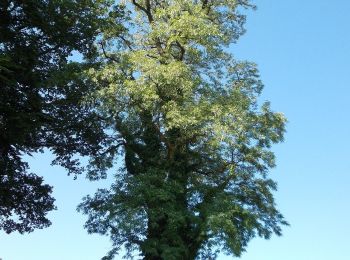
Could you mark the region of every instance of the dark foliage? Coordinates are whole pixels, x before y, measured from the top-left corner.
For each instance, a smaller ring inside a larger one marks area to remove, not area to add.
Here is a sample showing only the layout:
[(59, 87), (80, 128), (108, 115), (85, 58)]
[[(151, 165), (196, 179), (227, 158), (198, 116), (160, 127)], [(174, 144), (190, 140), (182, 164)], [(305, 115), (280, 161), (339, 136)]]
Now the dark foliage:
[[(103, 28), (119, 17), (120, 11), (111, 8), (112, 0), (98, 1), (90, 0), (82, 1), (66, 0), (62, 1), (26, 0), (1, 0), (0, 5), (0, 168), (0, 228), (9, 233), (13, 231), (28, 232), (34, 229), (48, 226), (51, 222), (45, 217), (48, 211), (54, 209), (51, 187), (43, 183), (42, 178), (32, 173), (27, 173), (28, 167), (21, 157), (48, 148), (56, 155), (56, 163), (65, 166), (73, 173), (78, 173), (80, 169), (72, 158), (77, 150), (81, 154), (93, 153), (98, 148), (102, 133), (102, 126), (98, 125), (95, 115), (82, 101), (82, 96), (93, 86), (84, 81), (82, 72), (87, 64), (92, 62), (95, 55), (94, 42)], [(85, 57), (85, 64), (69, 63), (68, 58), (74, 50)]]

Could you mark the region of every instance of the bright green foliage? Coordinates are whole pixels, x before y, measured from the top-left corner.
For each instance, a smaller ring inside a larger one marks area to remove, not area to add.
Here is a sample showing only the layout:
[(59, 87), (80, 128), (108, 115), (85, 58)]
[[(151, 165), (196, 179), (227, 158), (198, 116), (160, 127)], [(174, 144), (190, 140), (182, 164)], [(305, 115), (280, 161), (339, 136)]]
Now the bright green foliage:
[[(181, 0), (172, 1), (134, 0), (125, 6), (130, 9), (130, 17), (125, 27), (130, 29), (128, 33), (118, 35), (108, 34), (103, 52), (105, 65), (98, 69), (89, 69), (89, 75), (101, 88), (91, 98), (109, 125), (110, 133), (115, 139), (113, 150), (116, 155), (116, 148), (124, 155), (124, 165), (116, 175), (116, 181), (109, 190), (99, 190), (94, 197), (87, 196), (79, 209), (89, 216), (86, 226), (89, 232), (110, 235), (115, 247), (105, 259), (111, 259), (123, 244), (130, 253), (137, 248), (145, 259), (214, 259), (217, 248), (237, 256), (241, 254), (250, 239), (257, 235), (268, 239), (272, 233), (281, 234), (281, 225), (286, 223), (275, 207), (272, 191), (276, 189), (276, 184), (266, 176), (269, 169), (274, 166), (274, 155), (270, 150), (271, 144), (280, 142), (283, 138), (285, 119), (282, 114), (272, 112), (268, 102), (260, 106), (257, 100), (262, 88), (255, 64), (235, 60), (225, 49), (243, 33), (244, 16), (238, 12), (243, 9), (252, 7), (248, 1), (220, 0), (213, 1)], [(109, 156), (104, 163), (114, 158)]]

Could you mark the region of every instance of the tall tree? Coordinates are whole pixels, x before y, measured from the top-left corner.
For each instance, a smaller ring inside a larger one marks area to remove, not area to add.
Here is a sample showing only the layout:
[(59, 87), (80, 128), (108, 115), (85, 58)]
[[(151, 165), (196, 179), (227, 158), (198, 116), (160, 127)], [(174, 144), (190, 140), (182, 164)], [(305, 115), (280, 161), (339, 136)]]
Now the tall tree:
[[(110, 40), (101, 45), (101, 52), (105, 65), (99, 68), (89, 70), (89, 76), (102, 87), (90, 97), (101, 117), (105, 119), (110, 138), (114, 138), (114, 144), (109, 151), (113, 152), (113, 156), (94, 157), (99, 162), (104, 158), (106, 164), (112, 165), (114, 155), (124, 154), (123, 165), (116, 175), (116, 180), (110, 189), (101, 189), (93, 196), (87, 196), (78, 209), (89, 216), (85, 227), (92, 233), (109, 234), (113, 242), (113, 248), (104, 259), (112, 259), (122, 246), (126, 247), (129, 256), (137, 249), (146, 260), (175, 259), (214, 259), (219, 249), (239, 257), (249, 240), (257, 235), (268, 238), (274, 233), (281, 235), (281, 225), (287, 224), (276, 208), (272, 192), (277, 186), (267, 175), (269, 169), (275, 165), (274, 154), (269, 150), (272, 144), (282, 141), (285, 124), (284, 115), (272, 111), (268, 102), (261, 104), (257, 99), (263, 87), (255, 64), (237, 60), (226, 51), (229, 44), (234, 43), (244, 31), (243, 26), (246, 17), (239, 12), (252, 6), (248, 0), (171, 0), (167, 1), (145, 0), (132, 0), (125, 7), (130, 9), (130, 17), (125, 25), (130, 31), (119, 35), (107, 34)], [(99, 177), (92, 171), (91, 178)]]
[(100, 31), (112, 24), (115, 31), (120, 29), (117, 21), (122, 13), (112, 8), (113, 0), (88, 0), (84, 1), (66, 0), (1, 0), (0, 5), (0, 151), (0, 228), (8, 233), (16, 230), (22, 233), (47, 226), (51, 223), (46, 217), (46, 213), (54, 208), (54, 200), (51, 196), (51, 187), (43, 183), (43, 178), (28, 172), (28, 165), (22, 160), (22, 156), (41, 151), (44, 147), (49, 148), (57, 155), (56, 162), (66, 167), (72, 172), (77, 172), (79, 168), (72, 158), (75, 152), (79, 151), (83, 155), (97, 149), (103, 129), (97, 122), (96, 117), (86, 106), (81, 104), (81, 99), (92, 87), (80, 73), (88, 65), (73, 63), (68, 64), (67, 60), (73, 51), (80, 52), (87, 60), (92, 60), (96, 49), (93, 44)]

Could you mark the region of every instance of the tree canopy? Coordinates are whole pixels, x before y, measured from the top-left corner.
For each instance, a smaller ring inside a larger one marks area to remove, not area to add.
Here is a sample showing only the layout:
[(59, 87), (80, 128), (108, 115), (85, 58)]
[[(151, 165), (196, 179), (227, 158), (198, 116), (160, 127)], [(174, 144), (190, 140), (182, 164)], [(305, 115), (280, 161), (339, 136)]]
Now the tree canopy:
[[(91, 65), (96, 52), (94, 42), (103, 29), (113, 24), (113, 30), (121, 30), (116, 21), (122, 13), (111, 7), (114, 1), (104, 0), (90, 0), (84, 1), (62, 0), (3, 0), (0, 4), (0, 82), (1, 86), (0, 101), (0, 228), (9, 233), (16, 230), (22, 233), (48, 226), (51, 222), (45, 217), (46, 213), (54, 208), (54, 200), (51, 195), (52, 187), (43, 183), (43, 179), (35, 174), (28, 172), (28, 166), (21, 157), (49, 147), (56, 155), (56, 162), (66, 167), (72, 172), (77, 173), (79, 168), (72, 156), (77, 152), (83, 155), (98, 149), (102, 129), (91, 110), (82, 104), (81, 99), (93, 87), (81, 75), (81, 71)], [(74, 50), (86, 58), (86, 63), (68, 63), (68, 59)]]
[(98, 90), (90, 94), (88, 100), (95, 105), (95, 111), (104, 123), (109, 142), (104, 143), (104, 150), (91, 159), (89, 175), (90, 179), (98, 179), (103, 171), (115, 164), (119, 155), (123, 155), (123, 162), (115, 176), (115, 182), (110, 189), (101, 189), (93, 196), (87, 196), (78, 209), (89, 216), (85, 226), (90, 233), (108, 234), (113, 242), (113, 248), (104, 259), (112, 259), (124, 245), (127, 250), (127, 257), (137, 250), (144, 259), (214, 259), (219, 249), (238, 257), (244, 250), (249, 240), (258, 235), (268, 239), (273, 233), (281, 235), (281, 225), (287, 224), (276, 207), (272, 193), (276, 188), (276, 183), (268, 177), (268, 170), (275, 165), (275, 157), (270, 148), (272, 144), (282, 141), (286, 120), (283, 115), (272, 111), (269, 102), (261, 103), (258, 99), (263, 87), (255, 63), (237, 60), (226, 48), (243, 34), (245, 17), (242, 13), (245, 8), (255, 8), (248, 0), (175, 0), (164, 1), (146, 0), (132, 0), (128, 3), (120, 3), (129, 15), (122, 25), (129, 30), (119, 33), (106, 30), (100, 46), (100, 66), (88, 70), (87, 75), (98, 86)]

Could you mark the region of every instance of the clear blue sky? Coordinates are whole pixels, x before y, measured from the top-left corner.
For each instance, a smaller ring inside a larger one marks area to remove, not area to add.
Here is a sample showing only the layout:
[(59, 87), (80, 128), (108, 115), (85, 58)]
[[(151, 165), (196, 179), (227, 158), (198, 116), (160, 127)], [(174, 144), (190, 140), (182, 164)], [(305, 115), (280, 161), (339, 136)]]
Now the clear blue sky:
[[(349, 137), (350, 131), (350, 43), (350, 1), (344, 0), (292, 0), (278, 1), (262, 0), (256, 2), (259, 9), (255, 12), (248, 12), (247, 33), (232, 50), (238, 58), (256, 62), (259, 66), (265, 87), (263, 99), (270, 100), (274, 109), (285, 113), (289, 120), (285, 142), (273, 148), (277, 155), (277, 168), (271, 171), (271, 175), (279, 184), (279, 189), (276, 195), (278, 206), (292, 226), (284, 228), (283, 237), (274, 237), (269, 240), (253, 239), (241, 260), (350, 260), (349, 232), (350, 208), (350, 162), (349, 155), (350, 141)], [(109, 238), (87, 234), (83, 227), (85, 217), (75, 211), (76, 206), (84, 195), (93, 193), (97, 186), (103, 186), (107, 183), (90, 183), (82, 176), (75, 181), (68, 177), (62, 169), (50, 166), (50, 156), (47, 152), (30, 160), (33, 170), (43, 175), (47, 183), (55, 186), (54, 193), (58, 210), (49, 215), (53, 223), (51, 227), (26, 235), (0, 233), (0, 256), (5, 260), (96, 260), (101, 258), (110, 246)], [(233, 259), (221, 255), (220, 260)]]

